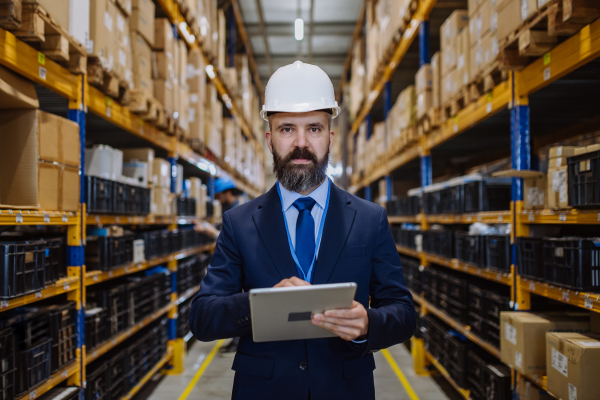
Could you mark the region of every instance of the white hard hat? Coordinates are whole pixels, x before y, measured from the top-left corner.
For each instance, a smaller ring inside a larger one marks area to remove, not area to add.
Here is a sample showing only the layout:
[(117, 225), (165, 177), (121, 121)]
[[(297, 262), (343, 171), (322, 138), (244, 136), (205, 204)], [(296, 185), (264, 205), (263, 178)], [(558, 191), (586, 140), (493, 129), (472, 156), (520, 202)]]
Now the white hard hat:
[(265, 90), (265, 103), (259, 115), (266, 121), (268, 112), (304, 112), (331, 109), (333, 118), (339, 115), (340, 109), (335, 98), (333, 85), (327, 74), (317, 66), (297, 61), (292, 64), (281, 67), (270, 77)]

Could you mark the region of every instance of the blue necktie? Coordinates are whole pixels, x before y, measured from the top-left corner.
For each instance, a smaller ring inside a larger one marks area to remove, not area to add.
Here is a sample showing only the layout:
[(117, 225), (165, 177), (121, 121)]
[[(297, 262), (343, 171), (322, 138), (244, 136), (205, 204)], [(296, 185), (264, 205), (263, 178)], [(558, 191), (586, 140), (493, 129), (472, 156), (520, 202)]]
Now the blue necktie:
[(304, 273), (307, 277), (315, 252), (315, 225), (313, 217), (311, 214), (312, 209), (316, 203), (315, 200), (309, 197), (304, 197), (296, 200), (293, 205), (299, 212), (296, 225), (296, 256)]

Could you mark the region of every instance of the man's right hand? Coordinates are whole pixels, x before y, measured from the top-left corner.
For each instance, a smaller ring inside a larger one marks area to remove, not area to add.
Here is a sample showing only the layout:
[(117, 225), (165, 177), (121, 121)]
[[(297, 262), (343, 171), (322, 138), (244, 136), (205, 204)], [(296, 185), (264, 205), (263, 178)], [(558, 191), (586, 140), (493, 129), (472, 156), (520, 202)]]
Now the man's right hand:
[(308, 282), (299, 278), (294, 276), (294, 277), (289, 278), (283, 280), (274, 286), (274, 288), (285, 287), (304, 286), (308, 286), (312, 285)]

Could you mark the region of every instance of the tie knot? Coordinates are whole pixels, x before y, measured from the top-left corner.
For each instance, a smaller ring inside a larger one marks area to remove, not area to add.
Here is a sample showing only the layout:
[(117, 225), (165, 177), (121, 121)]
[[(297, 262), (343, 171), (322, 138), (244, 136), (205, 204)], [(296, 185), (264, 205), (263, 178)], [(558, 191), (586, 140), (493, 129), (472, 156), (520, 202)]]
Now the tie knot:
[(313, 198), (309, 197), (304, 197), (296, 200), (293, 204), (293, 205), (299, 212), (305, 210), (305, 209), (311, 212), (316, 202)]

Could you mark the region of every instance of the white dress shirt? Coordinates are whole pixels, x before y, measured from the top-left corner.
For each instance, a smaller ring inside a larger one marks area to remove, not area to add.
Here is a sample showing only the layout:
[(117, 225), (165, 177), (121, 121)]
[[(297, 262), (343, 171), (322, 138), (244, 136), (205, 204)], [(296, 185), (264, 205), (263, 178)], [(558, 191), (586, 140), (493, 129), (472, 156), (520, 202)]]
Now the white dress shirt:
[[(325, 209), (329, 187), (329, 178), (326, 178), (324, 182), (320, 185), (307, 196), (303, 196), (299, 193), (290, 191), (279, 184), (283, 209), (288, 228), (291, 241), (295, 250), (296, 242), (296, 225), (299, 212), (293, 205), (296, 200), (302, 197), (310, 197), (316, 201), (316, 203), (311, 210), (311, 214), (314, 220), (315, 230), (315, 244), (317, 239), (322, 217)], [(318, 255), (320, 244), (319, 242), (315, 251), (318, 257)]]

